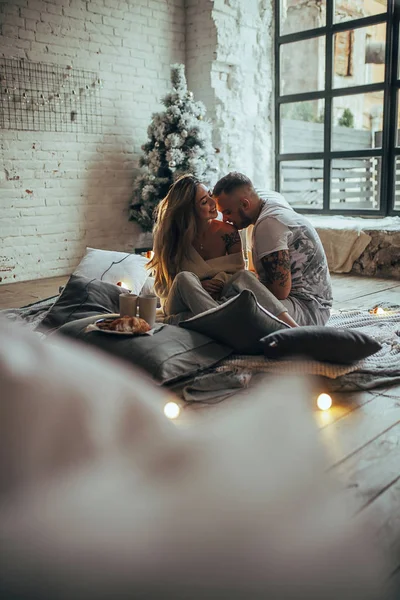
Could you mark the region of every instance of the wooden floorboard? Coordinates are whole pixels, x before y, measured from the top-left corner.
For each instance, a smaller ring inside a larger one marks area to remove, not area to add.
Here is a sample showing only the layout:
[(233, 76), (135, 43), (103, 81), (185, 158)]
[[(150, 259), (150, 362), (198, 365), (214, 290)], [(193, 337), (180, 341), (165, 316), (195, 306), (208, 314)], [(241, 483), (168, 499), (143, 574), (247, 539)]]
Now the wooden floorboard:
[[(354, 497), (357, 502), (357, 511), (361, 511), (377, 499), (383, 492), (400, 479), (399, 467), (400, 463), (400, 420), (383, 432), (334, 468), (335, 475), (350, 489), (354, 489)], [(385, 468), (381, 469), (384, 462)]]
[(390, 288), (387, 289), (369, 293), (359, 297), (341, 301), (335, 302), (334, 306), (338, 309), (352, 309), (354, 308), (362, 310), (369, 310), (378, 305), (383, 305), (387, 303), (400, 306), (400, 285)]
[(397, 398), (388, 398), (384, 396), (376, 395), (371, 401), (367, 402), (330, 426), (321, 429), (320, 436), (331, 452), (332, 466), (337, 465), (349, 458), (354, 454), (358, 452), (377, 437), (400, 421), (400, 408)]
[[(397, 481), (376, 498), (376, 500), (368, 505), (358, 517), (369, 523), (376, 542), (379, 546), (386, 557), (387, 577), (393, 576), (400, 567), (400, 481)], [(384, 460), (381, 467), (384, 468)]]
[(386, 290), (398, 287), (400, 293), (400, 281), (377, 278), (373, 279), (359, 276), (339, 275), (332, 275), (333, 298), (335, 306), (339, 302), (345, 302), (353, 300)]
[(321, 426), (323, 413), (316, 413), (317, 419), (321, 427), (320, 434), (326, 446), (331, 464), (331, 471), (347, 489), (349, 508), (362, 520), (369, 523), (375, 540), (386, 557), (387, 578), (400, 566), (400, 386), (383, 388), (369, 400), (365, 392), (359, 394), (357, 405), (348, 411), (325, 427)]
[(61, 276), (54, 278), (48, 278), (39, 280), (22, 282), (0, 285), (0, 310), (8, 308), (18, 308), (38, 301), (58, 294), (60, 286), (64, 286), (70, 276)]
[[(334, 424), (335, 423), (346, 416), (355, 411), (368, 402), (371, 402), (378, 392), (377, 390), (373, 390), (369, 391), (364, 391), (341, 393), (330, 393), (332, 400), (332, 408), (328, 411), (323, 411), (317, 410), (314, 415), (318, 427), (322, 429)], [(320, 385), (318, 393), (324, 392), (323, 385)]]

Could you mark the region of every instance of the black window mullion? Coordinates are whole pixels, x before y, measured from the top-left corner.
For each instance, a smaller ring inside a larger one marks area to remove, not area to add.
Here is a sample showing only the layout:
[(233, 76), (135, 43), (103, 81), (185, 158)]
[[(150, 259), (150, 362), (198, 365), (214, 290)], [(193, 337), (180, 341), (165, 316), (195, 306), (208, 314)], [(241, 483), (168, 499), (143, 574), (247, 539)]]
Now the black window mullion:
[(325, 95), (324, 89), (319, 91), (309, 92), (303, 92), (292, 94), (283, 95), (278, 97), (277, 102), (281, 104), (311, 100), (324, 99)]
[(309, 39), (326, 35), (326, 26), (316, 28), (299, 32), (284, 35), (280, 36), (278, 40), (280, 44), (285, 44), (302, 41)]
[(388, 111), (390, 115), (387, 120), (389, 124), (388, 143), (388, 166), (387, 170), (388, 192), (388, 196), (387, 213), (391, 215), (399, 214), (399, 209), (395, 210), (396, 192), (396, 158), (400, 153), (399, 147), (397, 149), (398, 127), (398, 96), (400, 83), (398, 79), (399, 59), (399, 32), (400, 10), (400, 2), (393, 0), (393, 6), (391, 6), (391, 53), (390, 90), (388, 93), (389, 98), (388, 103)]
[[(381, 24), (385, 22), (388, 15), (384, 12), (377, 15), (373, 15), (357, 19), (349, 20), (337, 23), (333, 23), (333, 14), (332, 17), (332, 31), (335, 33), (342, 31), (357, 29)], [(328, 21), (325, 26), (321, 27), (282, 35), (281, 37), (278, 33), (278, 40), (280, 44), (284, 44), (291, 43), (326, 35), (328, 26)], [(327, 8), (327, 14), (329, 9)]]
[(280, 104), (284, 104), (288, 103), (322, 99), (326, 97), (341, 97), (351, 95), (362, 94), (381, 91), (385, 91), (385, 82), (366, 84), (357, 86), (342, 88), (332, 88), (329, 90), (324, 90), (309, 92), (304, 92), (285, 95), (278, 97), (277, 102)]
[(393, 78), (393, 24), (394, 0), (388, 0), (386, 36), (385, 69), (384, 103), (383, 126), (382, 144), (383, 156), (381, 164), (380, 199), (380, 209), (384, 214), (388, 214), (388, 208), (391, 204), (391, 198), (393, 194), (393, 185), (391, 185), (393, 170), (393, 158), (394, 136), (393, 127), (391, 126), (393, 105), (393, 94), (394, 88), (392, 88)]
[(330, 155), (331, 147), (332, 123), (332, 96), (331, 94), (333, 86), (333, 34), (332, 29), (334, 13), (334, 0), (327, 0), (326, 11), (326, 23), (327, 31), (325, 49), (325, 57), (326, 61), (325, 66), (325, 108), (324, 131), (324, 172), (323, 195), (323, 212), (329, 212), (331, 191), (331, 159)]
[[(280, 37), (280, 22), (281, 18), (280, 13), (280, 0), (275, 1), (275, 38), (274, 42), (275, 54), (275, 62), (274, 66), (275, 70), (275, 104), (274, 108), (275, 120), (275, 155), (278, 156), (281, 151), (281, 122), (279, 98), (280, 98), (280, 45), (279, 41)], [(280, 163), (277, 158), (275, 161), (275, 188), (279, 193), (281, 186), (280, 167)]]
[[(336, 32), (351, 30), (377, 25), (381, 23), (385, 23), (387, 18), (387, 12), (383, 12), (376, 15), (371, 15), (366, 17), (362, 17), (357, 19), (343, 21), (336, 23), (332, 23), (332, 27), (333, 33), (338, 33)], [(389, 4), (392, 0), (388, 0)]]
[[(369, 148), (371, 149), (345, 150), (330, 151), (329, 155), (332, 160), (338, 159), (365, 158), (382, 157), (384, 154), (382, 148)], [(310, 152), (308, 153), (282, 153), (278, 155), (278, 159), (281, 161), (310, 160), (323, 160), (326, 156), (326, 152)], [(397, 152), (400, 154), (400, 147)]]

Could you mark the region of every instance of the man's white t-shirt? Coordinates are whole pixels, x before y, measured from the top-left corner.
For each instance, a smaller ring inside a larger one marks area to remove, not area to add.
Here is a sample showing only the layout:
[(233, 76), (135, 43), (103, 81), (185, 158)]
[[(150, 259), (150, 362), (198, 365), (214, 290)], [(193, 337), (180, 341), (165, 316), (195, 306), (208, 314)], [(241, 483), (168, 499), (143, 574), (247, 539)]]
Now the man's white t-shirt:
[(280, 250), (289, 250), (291, 267), (292, 287), (289, 297), (304, 302), (315, 304), (316, 308), (329, 310), (332, 304), (332, 295), (330, 278), (328, 266), (324, 250), (318, 234), (310, 222), (302, 215), (294, 211), (282, 195), (276, 192), (256, 190), (263, 203), (260, 214), (254, 226), (251, 238), (251, 246), (253, 263), (260, 280), (265, 284), (265, 275), (261, 260), (265, 256)]

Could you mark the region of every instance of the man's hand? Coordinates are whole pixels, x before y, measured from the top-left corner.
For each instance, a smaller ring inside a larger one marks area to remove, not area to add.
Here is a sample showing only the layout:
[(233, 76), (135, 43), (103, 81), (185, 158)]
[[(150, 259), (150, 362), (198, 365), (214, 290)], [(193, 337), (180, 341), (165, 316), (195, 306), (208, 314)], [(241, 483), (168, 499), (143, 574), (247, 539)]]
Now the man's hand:
[(204, 289), (209, 293), (212, 298), (216, 300), (220, 298), (221, 293), (224, 286), (224, 284), (222, 281), (215, 279), (207, 279), (209, 280), (205, 280), (201, 281), (201, 284)]
[(261, 261), (264, 271), (264, 280), (267, 288), (274, 294), (277, 299), (282, 300), (286, 299), (290, 293), (292, 283), (291, 278), (290, 255), (288, 250), (283, 250), (274, 252), (262, 258)]

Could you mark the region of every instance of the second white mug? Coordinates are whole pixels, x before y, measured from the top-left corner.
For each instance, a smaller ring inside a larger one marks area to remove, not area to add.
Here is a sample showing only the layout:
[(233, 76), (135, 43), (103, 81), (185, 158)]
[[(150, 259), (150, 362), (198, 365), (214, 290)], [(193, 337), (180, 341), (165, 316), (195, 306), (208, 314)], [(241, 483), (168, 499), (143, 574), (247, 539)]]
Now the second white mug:
[(158, 298), (154, 295), (146, 295), (138, 297), (139, 317), (143, 319), (148, 323), (151, 328), (154, 326), (156, 318), (156, 314)]

